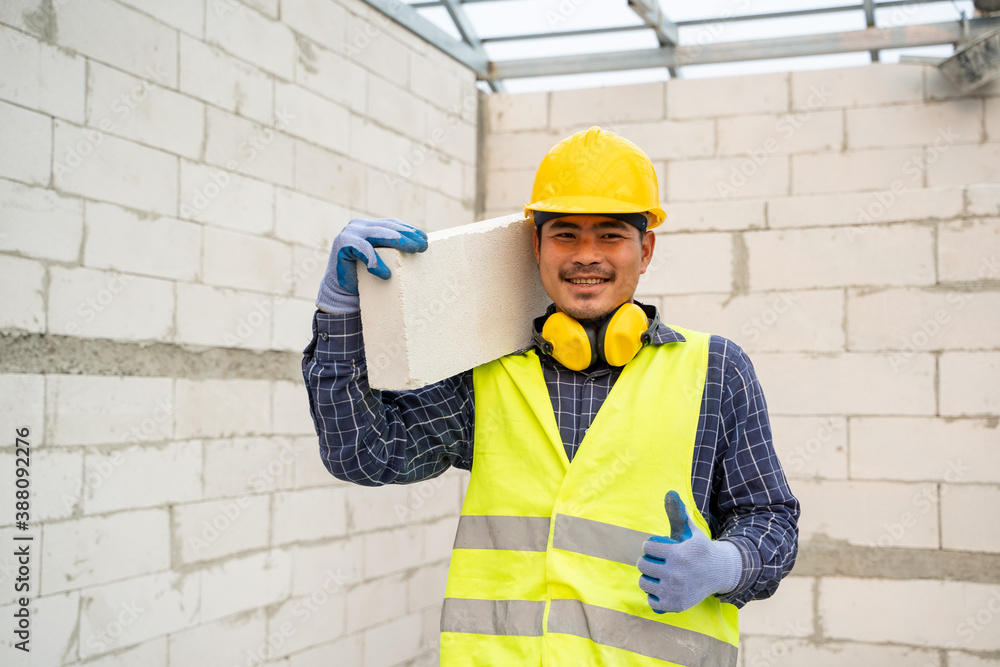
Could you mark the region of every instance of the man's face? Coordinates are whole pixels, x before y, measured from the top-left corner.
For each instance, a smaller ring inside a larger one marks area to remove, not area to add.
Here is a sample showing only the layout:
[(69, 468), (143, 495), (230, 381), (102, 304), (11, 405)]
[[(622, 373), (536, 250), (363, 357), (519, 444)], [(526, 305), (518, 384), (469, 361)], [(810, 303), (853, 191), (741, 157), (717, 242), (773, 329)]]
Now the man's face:
[(609, 313), (632, 298), (640, 276), (646, 269), (651, 259), (656, 237), (651, 232), (644, 235), (635, 227), (622, 221), (597, 215), (573, 215), (545, 222), (534, 236), (534, 250), (543, 285), (558, 309), (579, 320), (596, 318)]

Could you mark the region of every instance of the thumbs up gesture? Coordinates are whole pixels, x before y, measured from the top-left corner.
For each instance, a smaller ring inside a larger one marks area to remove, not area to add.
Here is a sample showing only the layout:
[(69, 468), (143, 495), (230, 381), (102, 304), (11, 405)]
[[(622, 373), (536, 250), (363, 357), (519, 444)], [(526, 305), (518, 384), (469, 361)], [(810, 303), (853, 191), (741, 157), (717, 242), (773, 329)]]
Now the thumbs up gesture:
[(734, 543), (726, 541), (713, 541), (697, 528), (689, 517), (685, 506), (676, 491), (669, 491), (665, 498), (665, 509), (670, 525), (670, 536), (652, 536), (644, 544), (644, 554), (636, 564), (642, 574), (638, 586), (647, 593), (650, 606), (657, 613), (686, 611), (711, 595), (729, 593), (739, 584), (743, 567), (741, 553)]

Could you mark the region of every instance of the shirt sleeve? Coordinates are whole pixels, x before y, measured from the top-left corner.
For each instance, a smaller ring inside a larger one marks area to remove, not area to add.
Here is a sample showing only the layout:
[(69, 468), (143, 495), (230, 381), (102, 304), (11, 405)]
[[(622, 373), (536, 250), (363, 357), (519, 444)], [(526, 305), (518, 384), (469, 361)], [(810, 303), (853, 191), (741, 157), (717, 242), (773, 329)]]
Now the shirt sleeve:
[(776, 590), (781, 579), (791, 571), (797, 556), (799, 503), (792, 493), (774, 449), (765, 399), (751, 361), (744, 351), (731, 341), (725, 341), (722, 397), (711, 505), (711, 512), (719, 524), (718, 539), (726, 539), (738, 547), (743, 557), (744, 570), (737, 588), (719, 598), (740, 607), (752, 600), (770, 597)]
[(369, 386), (360, 313), (336, 314), (317, 311), (313, 320), (313, 338), (303, 353), (302, 370), (309, 397), (310, 410), (319, 440), (321, 457), (329, 472), (339, 479), (367, 486), (411, 483), (441, 475), (450, 465), (471, 470), (474, 410), (471, 370), (413, 391), (378, 391)]

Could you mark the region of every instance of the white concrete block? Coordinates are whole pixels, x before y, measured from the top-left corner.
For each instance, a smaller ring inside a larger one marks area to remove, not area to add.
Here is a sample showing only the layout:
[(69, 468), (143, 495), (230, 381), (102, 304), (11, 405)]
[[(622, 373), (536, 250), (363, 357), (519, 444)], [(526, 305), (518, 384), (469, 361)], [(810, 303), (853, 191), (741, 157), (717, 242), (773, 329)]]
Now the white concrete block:
[(752, 290), (836, 287), (856, 285), (862, 286), (927, 285), (935, 283), (934, 248), (934, 233), (928, 226), (905, 225), (857, 227), (842, 229), (812, 229), (773, 231), (751, 231), (743, 234), (749, 255), (749, 282)]
[(52, 119), (48, 116), (6, 103), (0, 102), (0, 177), (5, 177), (36, 185), (48, 185), (51, 177), (52, 135)]
[(180, 217), (253, 234), (267, 234), (274, 229), (274, 185), (220, 169), (182, 160), (180, 176), (181, 200)]
[(931, 187), (941, 186), (995, 183), (1000, 182), (1000, 142), (995, 142), (972, 145), (964, 145), (958, 144), (938, 150), (934, 147), (926, 148), (927, 184)]
[[(87, 452), (84, 471), (88, 483), (83, 505), (85, 514), (98, 514), (122, 510), (158, 506), (200, 499), (202, 491), (202, 444), (198, 441), (177, 441), (158, 446), (146, 445), (99, 452)], [(92, 485), (88, 481), (101, 479), (101, 483)], [(157, 471), (154, 476), (149, 471)]]
[(983, 118), (983, 103), (978, 100), (957, 100), (946, 103), (909, 105), (846, 110), (847, 149), (880, 148), (902, 146), (934, 146), (940, 149), (954, 143), (979, 143)]
[(666, 179), (661, 178), (661, 200), (682, 201), (781, 196), (789, 193), (790, 175), (789, 156), (766, 153), (752, 157), (687, 160), (674, 160), (667, 163)]
[(370, 533), (364, 536), (364, 576), (366, 580), (411, 569), (419, 565), (417, 559), (422, 552), (424, 531), (423, 526), (406, 526), (401, 528)]
[(873, 418), (852, 418), (850, 424), (851, 453), (850, 476), (856, 479), (890, 479), (914, 481), (933, 481), (957, 483), (1000, 483), (1000, 454), (995, 446), (997, 434), (996, 427), (991, 420), (923, 418)]
[(708, 157), (715, 153), (716, 133), (715, 129), (716, 123), (711, 120), (671, 121), (662, 121), (619, 125), (614, 128), (619, 134), (636, 144), (653, 160), (669, 160), (683, 158)]
[(180, 91), (240, 115), (268, 124), (273, 120), (273, 84), (270, 76), (213, 46), (181, 34), (180, 39)]
[(294, 77), (295, 49), (294, 35), (287, 25), (269, 19), (239, 3), (222, 3), (208, 7), (205, 16), (205, 33), (206, 41), (219, 45), (228, 52), (265, 70), (288, 80)]
[(809, 511), (803, 513), (799, 523), (800, 539), (804, 541), (820, 538), (846, 541), (851, 544), (880, 548), (903, 547), (938, 549), (939, 545), (938, 492), (935, 484), (919, 484), (876, 482), (832, 481), (803, 481), (794, 482), (794, 492), (803, 507), (808, 507)]
[(457, 530), (459, 517), (454, 515), (439, 520), (429, 524), (423, 524), (424, 534), (424, 550), (422, 562), (426, 564), (442, 563), (449, 561)]
[(325, 590), (329, 595), (344, 591), (361, 581), (364, 558), (362, 549), (363, 543), (360, 537), (293, 547), (292, 596), (304, 596), (318, 590)]
[(205, 443), (204, 486), (204, 497), (209, 498), (233, 497), (293, 487), (294, 475), (295, 453), (289, 442), (282, 438), (236, 438), (231, 440), (214, 441)]
[(276, 493), (274, 497), (272, 540), (274, 544), (284, 544), (300, 541), (309, 541), (342, 536), (347, 533), (346, 490), (342, 488), (319, 488)]
[(167, 656), (168, 646), (166, 637), (160, 637), (137, 645), (87, 661), (88, 667), (128, 667), (132, 665), (143, 665), (143, 667), (167, 667)]
[(410, 51), (395, 37), (391, 18), (377, 11), (372, 11), (366, 16), (352, 11), (348, 17), (346, 42), (337, 46), (339, 51), (355, 62), (382, 78), (402, 87), (407, 87), (408, 81)]
[(332, 664), (341, 663), (345, 665), (360, 665), (364, 662), (362, 657), (363, 645), (363, 635), (354, 635), (337, 641), (305, 650), (289, 657), (288, 662), (288, 667), (327, 667)]
[(270, 432), (270, 382), (263, 380), (233, 379), (214, 379), (198, 380), (178, 379), (176, 386), (176, 438), (203, 437), (224, 437)]
[(771, 419), (774, 447), (786, 476), (791, 479), (846, 479), (848, 475), (847, 419), (843, 417), (792, 417), (775, 415)]
[(89, 126), (104, 132), (191, 158), (200, 157), (204, 135), (204, 107), (202, 103), (163, 87), (168, 81), (154, 73), (138, 78), (93, 62), (88, 69), (87, 117)]
[(270, 319), (274, 306), (274, 298), (258, 294), (254, 294), (185, 283), (177, 283), (177, 342), (211, 346), (262, 349), (270, 346)]
[(477, 131), (475, 122), (469, 122), (450, 112), (445, 112), (433, 107), (428, 107), (428, 120), (427, 131), (418, 140), (419, 144), (426, 150), (429, 146), (435, 148), (444, 156), (458, 159), (466, 164), (475, 165), (477, 158)]
[(902, 289), (890, 289), (875, 291), (853, 291), (849, 292), (847, 321), (849, 348), (864, 350), (903, 350), (908, 352), (953, 349), (987, 349), (996, 347), (996, 332), (1000, 326), (1000, 292), (987, 292)]
[(365, 649), (365, 658), (364, 667), (377, 667), (385, 665), (392, 665), (409, 659), (418, 652), (422, 634), (422, 620), (420, 614), (413, 614), (369, 630), (364, 633)]
[[(204, 161), (232, 172), (239, 172), (271, 183), (291, 185), (294, 161), (293, 140), (282, 132), (246, 119), (208, 106), (206, 113), (207, 123)], [(274, 125), (279, 130), (285, 129), (296, 121), (287, 110), (277, 109)]]
[(275, 381), (272, 386), (273, 433), (287, 435), (300, 434), (307, 434), (311, 435), (315, 433), (313, 423), (309, 412), (308, 399), (300, 382)]
[(718, 151), (720, 155), (760, 155), (776, 153), (781, 154), (832, 151), (840, 150), (843, 142), (843, 117), (841, 111), (804, 111), (778, 115), (771, 114), (722, 118), (718, 120)]
[[(275, 303), (274, 309), (271, 349), (301, 352), (309, 343), (311, 336), (311, 322), (316, 309), (315, 304), (315, 296), (308, 299), (283, 299)], [(310, 427), (307, 432), (312, 431)]]
[[(792, 194), (814, 194), (884, 190), (895, 191), (922, 186), (926, 163), (922, 148), (905, 148), (856, 151), (844, 153), (828, 153), (797, 155), (792, 156)], [(948, 183), (933, 183), (929, 185), (945, 185)], [(830, 174), (838, 174), (837, 178), (831, 178)]]
[(291, 576), (291, 554), (284, 550), (272, 550), (243, 557), (230, 559), (208, 568), (202, 572), (200, 610), (202, 622), (269, 605), (284, 600), (289, 596)]
[(310, 247), (312, 259), (308, 264), (303, 264), (296, 257), (294, 273), (298, 278), (300, 273), (307, 275), (325, 271), (330, 248), (333, 240), (352, 217), (350, 210), (320, 199), (279, 187), (276, 191), (275, 206), (275, 234), (280, 239)]
[(244, 3), (270, 18), (277, 19), (279, 15), (279, 0), (243, 0)]
[(536, 169), (507, 172), (486, 173), (486, 181), (489, 185), (486, 190), (485, 197), (486, 209), (493, 211), (503, 211), (505, 215), (515, 211), (519, 212), (523, 210), (523, 206), (528, 203)]
[(433, 146), (428, 147), (415, 144), (413, 140), (390, 128), (385, 128), (360, 115), (352, 114), (350, 131), (351, 141), (350, 157), (359, 162), (373, 166), (392, 175), (396, 178), (419, 180), (419, 174), (424, 170)]
[(859, 640), (874, 643), (890, 643), (922, 647), (960, 647), (975, 651), (996, 651), (1000, 645), (1000, 633), (988, 631), (988, 625), (975, 619), (982, 610), (992, 618), (1000, 600), (1000, 585), (952, 581), (855, 579), (827, 577), (820, 581), (819, 613), (822, 617), (825, 637)]
[(0, 315), (0, 328), (10, 328), (42, 333), (47, 329), (45, 308), (46, 294), (46, 272), (45, 265), (36, 261), (12, 256), (0, 255), (0, 272), (9, 277), (0, 284), (0, 299), (5, 304)]
[[(35, 445), (41, 444), (41, 430), (31, 432), (38, 436), (27, 438), (32, 446), (29, 450), (31, 495), (30, 522), (48, 522), (68, 518), (74, 513), (80, 500), (79, 492), (83, 487), (83, 452), (69, 452), (58, 449), (34, 449)], [(18, 452), (14, 445), (14, 429), (16, 424), (25, 422), (4, 419), (4, 427), (9, 427), (12, 434), (10, 441), (11, 448), (0, 453), (0, 472), (14, 487), (16, 460), (23, 451)], [(13, 526), (15, 517), (13, 512), (0, 520), (4, 526)], [(10, 394), (3, 394), (5, 398)]]
[[(78, 623), (80, 596), (77, 591), (68, 594), (40, 597), (32, 596), (28, 606), (31, 620), (31, 633), (30, 652), (17, 657), (23, 667), (45, 667), (70, 663), (77, 659), (78, 639)], [(16, 610), (13, 604), (0, 605), (0, 615), (10, 619)], [(5, 639), (4, 652), (14, 652), (10, 640)], [(9, 563), (13, 564), (12, 556)]]
[(348, 19), (348, 12), (342, 5), (326, 0), (281, 0), (281, 20), (296, 31), (332, 49), (340, 46), (345, 38)]
[(88, 587), (114, 580), (156, 572), (170, 567), (169, 515), (165, 509), (118, 512), (106, 517), (93, 517), (45, 525), (43, 533), (40, 589), (43, 595), (81, 587)]
[(767, 213), (769, 225), (776, 228), (815, 226), (851, 225), (955, 218), (962, 214), (964, 206), (964, 194), (962, 188), (942, 188), (922, 189), (912, 183), (908, 186), (901, 182), (897, 188), (865, 193), (839, 193), (827, 195), (810, 195), (769, 199)]
[[(672, 79), (666, 84), (667, 102), (667, 117), (673, 119), (690, 119), (710, 117), (767, 113), (781, 113), (789, 110), (789, 76), (785, 73), (776, 73), (733, 77), (686, 79)], [(739, 100), (739, 104), (733, 104), (734, 100)]]
[(257, 651), (262, 647), (266, 647), (266, 617), (263, 609), (210, 623), (205, 623), (170, 634), (169, 641), (170, 667), (184, 667), (201, 663), (208, 665), (234, 665), (243, 664), (249, 659), (248, 653), (260, 655)]
[(935, 363), (932, 354), (918, 354), (904, 364), (895, 364), (891, 354), (853, 353), (818, 356), (814, 355), (757, 353), (754, 357), (754, 364), (765, 390), (770, 411), (776, 415), (932, 415), (936, 413), (935, 378)]
[(347, 595), (347, 633), (370, 628), (405, 615), (407, 611), (407, 595), (409, 575), (397, 575), (364, 582), (352, 588)]
[(408, 608), (411, 612), (436, 608), (440, 608), (445, 594), (448, 566), (448, 562), (422, 568), (409, 579), (407, 592)]
[(761, 200), (733, 200), (727, 201), (671, 202), (664, 206), (668, 216), (663, 227), (669, 231), (692, 231), (697, 232), (739, 230), (766, 227), (765, 214), (765, 205), (770, 207), (772, 203)]
[(471, 224), (475, 219), (475, 214), (471, 202), (463, 202), (429, 190), (426, 196), (426, 219), (425, 230), (430, 231), (436, 231), (460, 226), (466, 224)]
[(741, 649), (745, 664), (749, 667), (797, 667), (803, 665), (814, 667), (839, 667), (843, 665), (891, 665), (895, 667), (939, 667), (938, 654), (934, 651), (891, 645), (841, 642), (824, 639), (821, 643), (789, 638), (780, 639), (751, 636), (747, 638)]
[(168, 571), (87, 589), (82, 592), (79, 631), (81, 657), (87, 657), (132, 645), (191, 626), (199, 617), (199, 576), (184, 576)]
[(427, 189), (406, 181), (399, 180), (396, 176), (371, 168), (366, 168), (366, 185), (363, 209), (371, 212), (368, 217), (399, 217), (401, 210), (406, 212), (405, 221), (419, 228), (427, 228), (426, 212)]
[(817, 580), (811, 578), (792, 576), (783, 579), (774, 596), (768, 599), (755, 601), (740, 612), (740, 635), (765, 635), (787, 637), (808, 637), (814, 635), (814, 600), (813, 589)]
[(923, 102), (923, 68), (909, 65), (882, 64), (859, 67), (800, 71), (790, 73), (792, 109), (810, 108), (820, 109), (914, 103)]
[[(530, 345), (531, 320), (542, 313), (549, 302), (541, 285), (531, 248), (532, 226), (517, 214), (430, 234), (428, 251), (412, 255), (380, 249), (380, 254), (394, 276), (385, 282), (361, 270), (358, 276), (371, 386), (386, 389), (414, 388), (434, 382)], [(451, 305), (474, 301), (484, 305), (481, 313)], [(447, 339), (455, 342), (445, 351), (438, 342)]]
[(291, 269), (291, 250), (288, 244), (276, 240), (209, 227), (204, 229), (204, 255), (203, 278), (205, 282), (219, 286), (241, 288), (276, 294), (286, 293), (292, 285), (283, 283), (280, 277)]
[(641, 276), (636, 293), (639, 298), (664, 294), (682, 294), (727, 293), (732, 289), (733, 273), (733, 238), (731, 234), (722, 233), (669, 234), (658, 233), (654, 254), (645, 274)]
[[(291, 274), (294, 283), (293, 296), (315, 303), (320, 283), (325, 273), (327, 266), (332, 244), (332, 239), (312, 247), (293, 245), (293, 268)], [(341, 218), (332, 224), (339, 225), (338, 230), (345, 225), (349, 218)]]
[(297, 190), (356, 209), (360, 208), (366, 201), (364, 169), (357, 162), (330, 151), (298, 140), (295, 144), (295, 172), (294, 185)]
[(515, 94), (494, 94), (486, 97), (486, 116), (490, 133), (509, 132), (520, 130), (533, 130), (548, 127), (548, 112), (550, 95), (547, 91)]
[(30, 436), (36, 434), (43, 437), (45, 426), (45, 376), (7, 373), (0, 376), (0, 395), (4, 396), (4, 400), (0, 407), (0, 418), (3, 428), (11, 429), (28, 427)]
[(946, 352), (941, 355), (939, 363), (940, 383), (940, 414), (948, 416), (973, 415), (995, 416), (1000, 414), (1000, 352)]
[(346, 106), (356, 113), (366, 114), (367, 106), (367, 86), (370, 75), (363, 67), (342, 55), (315, 45), (307, 39), (298, 38), (295, 79), (297, 83), (329, 99)]
[(266, 495), (243, 495), (238, 498), (178, 505), (173, 508), (172, 519), (173, 543), (181, 561), (175, 565), (185, 565), (201, 561), (210, 561), (245, 552), (267, 548), (270, 523), (270, 498)]
[(966, 653), (951, 651), (947, 653), (948, 659), (947, 665), (950, 667), (996, 667), (998, 659), (985, 657), (981, 657)]
[(173, 434), (173, 422), (168, 419), (156, 419), (152, 416), (173, 410), (173, 380), (166, 378), (120, 377), (64, 375), (50, 375), (46, 381), (46, 403), (49, 421), (46, 436), (48, 445), (90, 445), (142, 441), (156, 442), (170, 439)]
[(564, 136), (597, 124), (610, 130), (622, 123), (660, 120), (664, 119), (665, 97), (663, 81), (630, 85), (574, 90), (559, 90), (550, 92), (549, 111), (549, 126), (560, 131)]
[(984, 101), (985, 109), (984, 115), (987, 140), (993, 142), (1000, 141), (1000, 98), (992, 98)]
[(76, 198), (66, 197), (48, 189), (23, 185), (12, 181), (0, 180), (0, 199), (4, 204), (4, 214), (0, 221), (0, 249), (39, 258), (75, 263), (79, 257), (83, 231), (83, 201)]
[(486, 136), (485, 153), (485, 168), (489, 171), (505, 171), (521, 169), (536, 169), (551, 148), (564, 138), (563, 133), (543, 130), (511, 133), (491, 133)]
[(442, 61), (450, 57), (433, 50), (423, 55), (411, 54), (409, 58), (409, 83), (410, 89), (413, 93), (439, 108), (448, 110), (461, 107), (464, 88), (462, 80), (454, 72), (443, 66)]
[[(162, 3), (155, 0), (125, 0), (125, 3), (163, 22), (180, 30), (200, 37), (204, 35), (203, 17), (207, 0), (180, 0), (169, 3)], [(182, 39), (186, 39), (186, 36), (182, 35)]]
[(0, 25), (0, 60), (6, 65), (0, 75), (0, 98), (77, 123), (84, 123), (85, 73), (85, 62), (82, 58)]
[(100, 269), (181, 280), (196, 280), (199, 274), (202, 249), (202, 229), (200, 225), (148, 214), (142, 214), (113, 205), (90, 202), (86, 204), (86, 237), (83, 254), (84, 265)]
[[(144, 14), (110, 0), (96, 0), (85, 4), (68, 2), (55, 5), (55, 23), (58, 27), (58, 39), (59, 43), (94, 59), (143, 77), (154, 74), (172, 88), (177, 86), (177, 31)], [(109, 27), (113, 27), (113, 38), (109, 38)]]
[(968, 212), (975, 215), (1000, 217), (1000, 185), (977, 185), (966, 188), (968, 200)]
[(270, 654), (277, 656), (296, 653), (343, 635), (343, 630), (346, 614), (346, 596), (342, 594), (332, 595), (322, 588), (300, 598), (292, 598), (284, 602), (271, 613), (268, 622), (268, 637), (280, 636), (286, 639)]
[(985, 508), (996, 508), (1000, 502), (1000, 485), (944, 484), (941, 489), (942, 548), (947, 549), (993, 553), (1000, 553), (1000, 514)]
[(662, 321), (727, 337), (748, 351), (790, 352), (795, 351), (838, 351), (844, 349), (843, 317), (844, 299), (841, 291), (819, 290), (790, 292), (760, 292), (736, 296), (729, 294), (672, 296), (666, 295), (660, 299), (660, 313)]
[(54, 333), (99, 338), (142, 340), (169, 340), (173, 322), (174, 300), (173, 282), (137, 276), (131, 274), (79, 268), (70, 269), (54, 266), (50, 268), (48, 310), (49, 331)]
[(966, 282), (989, 281), (994, 282), (1000, 278), (1000, 217), (990, 219), (957, 221), (952, 223), (940, 225), (938, 243), (938, 265), (939, 279), (943, 282)]
[(331, 102), (296, 85), (277, 82), (275, 86), (275, 107), (285, 109), (294, 116), (294, 121), (288, 125), (287, 132), (309, 142), (314, 143), (344, 154), (350, 151), (350, 126), (351, 114), (346, 107)]
[(56, 120), (54, 138), (53, 185), (60, 190), (93, 199), (113, 202), (140, 210), (175, 216), (177, 212), (178, 169), (176, 156), (112, 136), (94, 128), (82, 128)]
[(416, 140), (422, 140), (427, 134), (428, 104), (403, 88), (377, 77), (370, 77), (367, 91), (368, 99), (368, 114), (371, 119), (386, 126), (397, 130)]
[(346, 484), (329, 474), (320, 456), (315, 433), (311, 435), (293, 438), (293, 445), (295, 452), (295, 488), (305, 488), (319, 486), (334, 486)]

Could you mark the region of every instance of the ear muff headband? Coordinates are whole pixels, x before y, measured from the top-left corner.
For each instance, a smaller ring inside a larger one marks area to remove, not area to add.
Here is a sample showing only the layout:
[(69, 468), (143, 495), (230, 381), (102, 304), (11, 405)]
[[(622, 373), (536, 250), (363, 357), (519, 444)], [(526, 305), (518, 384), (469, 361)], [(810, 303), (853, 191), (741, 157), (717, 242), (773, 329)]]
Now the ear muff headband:
[(619, 307), (613, 315), (596, 332), (562, 312), (551, 312), (546, 316), (537, 319), (533, 328), (533, 340), (543, 352), (552, 356), (569, 369), (579, 371), (589, 367), (600, 358), (605, 359), (611, 366), (624, 366), (636, 355), (643, 345), (648, 344), (659, 325), (658, 310), (653, 306), (626, 303)]

